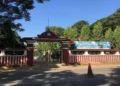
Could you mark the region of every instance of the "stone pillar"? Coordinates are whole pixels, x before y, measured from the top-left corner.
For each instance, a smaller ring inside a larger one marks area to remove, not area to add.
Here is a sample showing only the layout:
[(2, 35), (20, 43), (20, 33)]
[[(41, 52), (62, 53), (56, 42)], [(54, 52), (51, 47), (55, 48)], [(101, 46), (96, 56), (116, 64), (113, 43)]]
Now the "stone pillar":
[(69, 62), (69, 51), (68, 44), (67, 43), (63, 43), (62, 46), (63, 55), (63, 59), (62, 59), (65, 64), (68, 64)]
[(104, 51), (101, 51), (100, 55), (105, 55)]
[(5, 54), (5, 50), (1, 50), (0, 56), (4, 56)]
[(84, 55), (89, 55), (88, 51), (85, 51)]
[(29, 42), (28, 40), (27, 45), (27, 65), (29, 66), (33, 66), (34, 51), (33, 42)]
[(116, 51), (115, 55), (120, 55), (119, 51)]

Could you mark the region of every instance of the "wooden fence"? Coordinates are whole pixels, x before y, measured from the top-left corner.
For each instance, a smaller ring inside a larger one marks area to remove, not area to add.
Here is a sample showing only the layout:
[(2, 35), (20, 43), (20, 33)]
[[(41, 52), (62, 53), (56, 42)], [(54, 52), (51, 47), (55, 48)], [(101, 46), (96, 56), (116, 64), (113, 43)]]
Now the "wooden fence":
[(6, 65), (10, 66), (15, 65), (27, 65), (27, 56), (21, 55), (11, 55), (13, 56), (8, 55), (6, 56), (0, 56), (0, 65)]
[[(119, 50), (115, 50), (111, 49), (107, 50), (109, 49), (102, 50), (98, 49), (94, 50), (86, 49), (88, 50), (85, 49), (83, 50), (74, 50), (69, 51), (69, 63), (89, 63), (104, 62), (120, 62), (120, 54)], [(89, 51), (92, 52), (90, 51), (94, 52), (94, 53), (99, 51), (101, 53), (97, 54), (89, 54)], [(78, 52), (76, 53), (70, 53), (72, 52)], [(82, 51), (82, 55), (80, 52)], [(113, 54), (110, 53), (111, 51), (112, 53)], [(84, 51), (84, 54), (83, 52)], [(77, 54), (78, 53), (80, 54)]]
[(69, 63), (89, 63), (102, 62), (120, 62), (120, 55), (70, 55), (69, 59)]

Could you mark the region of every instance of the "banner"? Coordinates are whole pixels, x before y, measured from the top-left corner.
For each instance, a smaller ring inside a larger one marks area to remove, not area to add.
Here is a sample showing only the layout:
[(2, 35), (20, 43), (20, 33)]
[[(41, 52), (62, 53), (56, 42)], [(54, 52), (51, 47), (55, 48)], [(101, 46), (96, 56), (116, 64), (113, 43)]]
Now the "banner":
[(110, 42), (105, 42), (101, 41), (97, 42), (93, 41), (75, 41), (75, 44), (74, 45), (76, 49), (110, 49), (111, 47)]

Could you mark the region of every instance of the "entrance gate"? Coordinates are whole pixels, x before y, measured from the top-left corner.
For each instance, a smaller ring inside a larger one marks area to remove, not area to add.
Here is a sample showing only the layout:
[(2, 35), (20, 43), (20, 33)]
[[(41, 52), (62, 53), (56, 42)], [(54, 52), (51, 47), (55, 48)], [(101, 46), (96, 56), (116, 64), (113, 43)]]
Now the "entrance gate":
[(41, 50), (37, 52), (37, 51), (34, 53), (38, 53), (42, 55), (38, 56), (34, 56), (37, 58), (35, 58), (36, 62), (45, 62), (52, 63), (50, 62), (54, 63), (58, 63), (62, 62), (62, 58), (60, 57), (62, 57), (62, 53), (61, 49), (53, 49), (55, 50), (50, 51), (52, 52), (48, 51)]
[(34, 56), (33, 52), (34, 54), (34, 49), (33, 44), (36, 42), (60, 42), (62, 46), (62, 57), (61, 61), (66, 64), (68, 64), (69, 58), (69, 49), (68, 45), (71, 44), (75, 43), (74, 42), (73, 40), (65, 38), (58, 38), (55, 33), (54, 33), (49, 30), (48, 30), (44, 32), (40, 35), (37, 35), (37, 37), (26, 37), (21, 40), (25, 41), (27, 44), (27, 65), (32, 66), (33, 66), (33, 60)]

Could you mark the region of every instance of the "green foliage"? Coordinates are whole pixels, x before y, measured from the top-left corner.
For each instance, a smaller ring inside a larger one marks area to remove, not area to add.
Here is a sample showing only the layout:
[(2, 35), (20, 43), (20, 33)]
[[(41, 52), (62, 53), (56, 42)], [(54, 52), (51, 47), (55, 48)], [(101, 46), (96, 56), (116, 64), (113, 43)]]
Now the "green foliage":
[(93, 39), (93, 40), (98, 41), (103, 40), (103, 28), (101, 23), (99, 22), (96, 24), (95, 24), (92, 32), (93, 36), (92, 35)]
[[(13, 48), (19, 45), (20, 47), (21, 45), (20, 38), (17, 33), (16, 31), (24, 31), (24, 29), (23, 29), (21, 24), (20, 23), (16, 23), (16, 20), (25, 19), (25, 21), (29, 21), (30, 19), (30, 12), (29, 14), (30, 10), (32, 10), (34, 8), (34, 4), (35, 0), (0, 0), (0, 29), (1, 27), (0, 32), (1, 32), (0, 36), (1, 41), (2, 40), (1, 44), (3, 48), (3, 46), (7, 47), (11, 47)], [(41, 3), (45, 0), (36, 0)], [(23, 47), (23, 42), (22, 45)]]
[[(6, 23), (4, 22), (10, 21), (9, 24), (11, 25), (11, 29), (14, 29), (19, 31), (23, 31), (24, 29), (20, 26), (23, 26), (19, 23), (15, 23), (16, 20), (25, 19), (27, 21), (31, 20), (30, 19), (30, 15), (29, 11), (33, 9), (34, 8), (34, 4), (35, 0), (0, 0), (0, 24), (1, 24), (5, 26), (7, 25), (5, 25)], [(39, 2), (43, 2), (43, 0), (36, 0)]]
[(116, 48), (120, 48), (120, 26), (117, 26), (115, 30), (114, 31), (115, 44)]
[(105, 30), (108, 28), (112, 28), (113, 31), (116, 27), (116, 26), (120, 25), (120, 7), (118, 10), (111, 15), (106, 18), (106, 20), (104, 20), (103, 25)]
[(114, 46), (115, 48), (115, 40), (113, 34), (113, 32), (111, 28), (109, 28), (105, 33), (105, 40), (110, 42), (113, 49)]
[(75, 40), (77, 39), (77, 28), (73, 27), (75, 28), (69, 27), (67, 27), (64, 32), (63, 37), (66, 38), (72, 39)]
[(10, 28), (12, 26), (8, 23), (10, 22), (5, 22), (6, 24), (5, 25), (7, 26), (1, 25), (2, 26), (0, 27), (5, 29), (1, 29), (0, 40), (1, 38), (1, 44), (0, 42), (1, 47), (2, 47), (5, 48), (3, 47), (10, 48), (17, 48), (15, 47), (20, 48), (24, 48), (25, 47), (23, 43), (22, 44), (21, 39), (17, 32), (13, 30)]
[(108, 31), (108, 28), (111, 28), (113, 31), (116, 27), (116, 26), (120, 25), (120, 8), (118, 9), (116, 9), (118, 10), (109, 16), (101, 19), (97, 21), (90, 26), (91, 29), (93, 29), (93, 26), (99, 22), (103, 23), (102, 24), (104, 34), (105, 33), (107, 29)]
[(64, 28), (55, 26), (52, 26), (48, 29), (57, 35), (57, 37), (58, 37), (62, 36), (64, 32)]
[(47, 52), (51, 53), (55, 50), (60, 48), (61, 46), (61, 44), (57, 42), (42, 42), (38, 43), (38, 45), (35, 45), (36, 49), (40, 51), (43, 56), (44, 51), (45, 52)]
[[(118, 25), (120, 25), (120, 8), (118, 9), (116, 9), (118, 10), (109, 16), (101, 19), (97, 21), (90, 26), (91, 30), (95, 29), (94, 28), (95, 25), (99, 23), (101, 23), (101, 25), (97, 27), (99, 27), (100, 30), (100, 26), (101, 28), (102, 26), (102, 33), (100, 34), (101, 31), (99, 30), (98, 33), (97, 32), (95, 36), (95, 34), (93, 34), (93, 38), (96, 40), (99, 39), (97, 40), (103, 40), (110, 41), (113, 48), (119, 48), (119, 37), (116, 35), (119, 35), (119, 32), (116, 32), (120, 30), (117, 29), (116, 31), (116, 26), (118, 29)], [(114, 35), (113, 37), (113, 32), (111, 31), (114, 31)], [(102, 36), (100, 35), (103, 35), (103, 38)], [(95, 31), (91, 31), (93, 32)], [(98, 34), (98, 36), (96, 35)], [(105, 36), (105, 39), (104, 37)], [(100, 39), (99, 38), (100, 36)]]
[(79, 35), (83, 38), (81, 39), (87, 41), (90, 39), (90, 30), (88, 25), (84, 25), (81, 30), (81, 34)]
[(34, 56), (41, 56), (40, 51), (38, 50), (34, 50)]
[(85, 25), (89, 25), (90, 24), (86, 21), (82, 20), (77, 22), (73, 25), (72, 26), (73, 29), (74, 27), (77, 28), (77, 33), (78, 31), (77, 35), (79, 36), (81, 32), (82, 27)]
[(40, 42), (37, 46), (36, 48), (39, 50), (48, 51), (49, 50), (51, 46), (48, 46), (51, 44), (47, 45), (49, 44), (46, 42)]

